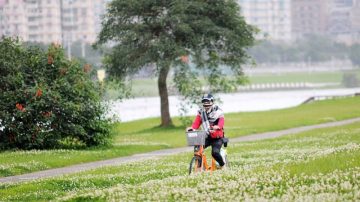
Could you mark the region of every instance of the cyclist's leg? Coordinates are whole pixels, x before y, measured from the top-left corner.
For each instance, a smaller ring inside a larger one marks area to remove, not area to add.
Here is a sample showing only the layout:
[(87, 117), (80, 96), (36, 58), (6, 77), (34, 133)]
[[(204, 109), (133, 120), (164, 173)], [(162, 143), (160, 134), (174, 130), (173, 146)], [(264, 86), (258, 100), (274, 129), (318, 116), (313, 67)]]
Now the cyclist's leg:
[(211, 141), (210, 137), (207, 137), (205, 140), (205, 142), (204, 149), (211, 145), (212, 145), (212, 139)]
[(225, 163), (224, 162), (222, 157), (220, 153), (220, 149), (221, 149), (223, 143), (221, 138), (217, 139), (213, 139), (212, 142), (212, 155), (214, 159), (218, 162), (220, 166), (224, 166)]

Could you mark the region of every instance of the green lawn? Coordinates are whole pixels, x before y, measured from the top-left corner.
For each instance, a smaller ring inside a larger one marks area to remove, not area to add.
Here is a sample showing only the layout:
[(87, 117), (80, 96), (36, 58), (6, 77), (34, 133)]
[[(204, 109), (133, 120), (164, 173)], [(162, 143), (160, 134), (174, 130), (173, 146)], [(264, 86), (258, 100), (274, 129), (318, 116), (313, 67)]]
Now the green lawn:
[[(339, 83), (341, 88), (341, 85), (344, 73), (343, 71), (335, 71), (333, 72), (305, 72), (283, 73), (267, 73), (259, 74), (247, 75), (250, 83), (252, 84), (275, 83), (291, 83), (298, 82), (321, 83)], [(145, 97), (158, 96), (157, 78), (146, 78), (141, 79), (134, 79), (132, 82), (132, 93), (134, 97)], [(355, 74), (360, 81), (360, 70), (351, 70), (346, 72), (348, 73)], [(114, 98), (116, 97), (116, 91), (110, 90), (109, 94)], [(169, 78), (168, 80), (169, 86), (172, 86), (172, 80)]]
[[(184, 133), (185, 126), (181, 126), (179, 119), (174, 119), (175, 126), (170, 128), (160, 128), (156, 126), (160, 123), (159, 118), (154, 118), (130, 122), (114, 124), (112, 131), (114, 138), (114, 142), (112, 146), (104, 148), (95, 148), (83, 150), (57, 150), (35, 151), (8, 151), (0, 153), (0, 176), (9, 176), (41, 170), (106, 159), (161, 149), (186, 146), (186, 141)], [(299, 106), (294, 108), (262, 112), (246, 113), (238, 113), (226, 114), (226, 135), (229, 137), (237, 137), (254, 133), (277, 130), (295, 127), (346, 119), (356, 117), (360, 117), (360, 97), (321, 101)]]
[(343, 74), (342, 72), (321, 72), (313, 73), (300, 72), (296, 73), (289, 73), (267, 74), (260, 74), (254, 75), (249, 77), (250, 81), (250, 83), (254, 84), (265, 83), (283, 83), (300, 82), (321, 83), (331, 83), (335, 82), (341, 83)]
[(0, 201), (47, 201), (51, 200), (62, 201), (185, 201), (193, 200), (200, 201), (262, 201), (266, 200), (283, 201), (355, 201), (359, 200), (360, 170), (360, 123), (337, 127), (318, 129), (294, 135), (285, 136), (280, 138), (249, 142), (235, 143), (229, 145), (228, 151), (231, 167), (226, 170), (189, 176), (187, 172), (188, 164), (192, 156), (191, 152), (159, 159), (108, 167), (65, 176), (22, 183), (10, 184), (0, 184)]
[[(277, 110), (258, 112), (235, 113), (225, 114), (226, 126), (225, 131), (227, 137), (237, 137), (250, 134), (278, 130), (295, 127), (315, 124), (340, 120), (342, 120), (354, 117), (360, 117), (360, 97), (341, 99), (321, 101), (299, 106), (293, 108)], [(175, 127), (164, 129), (156, 127), (159, 122), (159, 119), (147, 119), (145, 120), (135, 121), (127, 123), (119, 123), (115, 125), (114, 131), (116, 134), (116, 142), (121, 142), (125, 143), (130, 142), (155, 142), (159, 144), (166, 144), (172, 147), (176, 147), (185, 145), (184, 130), (185, 127), (180, 125), (179, 120), (175, 119)]]
[(27, 173), (54, 168), (62, 167), (77, 164), (118, 157), (127, 156), (138, 153), (142, 153), (161, 149), (168, 148), (166, 145), (117, 145), (101, 148), (95, 148), (83, 150), (71, 150), (67, 149), (59, 150), (42, 150), (20, 151), (6, 151), (0, 153), (0, 177), (17, 175)]

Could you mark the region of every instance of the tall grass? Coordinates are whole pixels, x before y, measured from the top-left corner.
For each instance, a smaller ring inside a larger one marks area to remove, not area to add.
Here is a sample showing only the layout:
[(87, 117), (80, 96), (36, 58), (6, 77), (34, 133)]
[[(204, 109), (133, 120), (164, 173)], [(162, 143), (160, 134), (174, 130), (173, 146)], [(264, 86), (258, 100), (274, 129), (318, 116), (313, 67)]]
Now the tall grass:
[[(351, 125), (313, 130), (301, 134), (285, 136), (280, 138), (258, 141), (230, 144), (228, 150), (231, 168), (210, 173), (188, 176), (187, 169), (192, 153), (186, 153), (173, 156), (117, 166), (113, 166), (55, 178), (14, 184), (0, 184), (0, 201), (46, 201), (50, 200), (65, 201), (185, 201), (193, 200), (252, 201), (272, 200), (277, 201), (316, 201), (320, 200), (331, 201), (354, 201), (359, 200), (360, 168), (358, 157), (360, 153), (360, 125), (356, 123)], [(338, 161), (341, 163), (325, 163)]]
[[(174, 118), (174, 127), (164, 128), (157, 127), (160, 122), (159, 118), (153, 118), (144, 120), (122, 123), (116, 123), (112, 130), (114, 141), (112, 146), (100, 148), (93, 148), (81, 150), (51, 150), (39, 151), (35, 150), (31, 151), (6, 151), (0, 153), (0, 176), (8, 176), (70, 165), (87, 162), (112, 158), (161, 149), (186, 146), (186, 141), (184, 131), (186, 126), (181, 125), (179, 118)], [(237, 137), (254, 133), (279, 130), (294, 127), (341, 120), (354, 117), (360, 117), (360, 97), (321, 101), (288, 109), (261, 112), (245, 113), (233, 113), (225, 115), (225, 129), (227, 137)]]

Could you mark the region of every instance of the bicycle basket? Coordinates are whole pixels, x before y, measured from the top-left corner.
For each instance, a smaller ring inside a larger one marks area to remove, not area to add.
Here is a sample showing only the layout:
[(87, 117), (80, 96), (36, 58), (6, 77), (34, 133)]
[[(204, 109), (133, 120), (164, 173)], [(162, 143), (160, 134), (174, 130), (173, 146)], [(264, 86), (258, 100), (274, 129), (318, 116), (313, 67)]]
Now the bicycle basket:
[(205, 131), (188, 131), (187, 133), (186, 131), (187, 142), (188, 146), (203, 145), (205, 145), (205, 140), (207, 135)]

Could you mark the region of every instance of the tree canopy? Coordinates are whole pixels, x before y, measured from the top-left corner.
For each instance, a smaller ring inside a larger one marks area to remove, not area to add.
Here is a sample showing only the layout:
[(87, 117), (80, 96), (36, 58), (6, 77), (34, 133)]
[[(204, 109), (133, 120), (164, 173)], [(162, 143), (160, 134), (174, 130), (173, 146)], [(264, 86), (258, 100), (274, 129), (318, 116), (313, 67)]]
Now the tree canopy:
[(335, 40), (328, 37), (317, 35), (309, 35), (297, 40), (290, 43), (285, 43), (282, 41), (265, 41), (267, 40), (258, 41), (256, 46), (253, 46), (249, 51), (249, 53), (257, 63), (270, 63), (303, 62), (318, 62), (329, 61), (333, 59), (345, 60), (345, 59), (349, 58), (353, 61), (352, 55), (357, 55), (353, 58), (357, 58), (358, 53), (350, 48), (357, 46), (355, 45), (350, 47), (343, 43), (336, 42)]
[[(158, 85), (161, 103), (162, 126), (167, 126), (171, 124), (171, 120), (169, 112), (168, 96), (166, 80), (171, 69), (178, 92), (188, 98), (199, 96), (203, 89), (199, 81), (199, 74), (207, 78), (208, 91), (214, 92), (231, 90), (242, 81), (243, 75), (241, 65), (247, 61), (246, 48), (252, 45), (254, 41), (253, 36), (257, 29), (248, 25), (240, 14), (240, 9), (235, 0), (114, 0), (110, 4), (102, 22), (103, 27), (98, 39), (97, 45), (109, 44), (113, 46), (111, 53), (107, 54), (105, 61), (109, 75), (118, 79), (123, 80), (129, 76), (134, 74), (144, 67), (155, 64), (158, 75)], [(232, 77), (226, 77), (221, 67), (227, 67), (232, 73)]]
[(355, 44), (351, 46), (350, 49), (350, 60), (352, 61), (353, 65), (358, 66), (360, 67), (360, 57), (359, 59), (360, 51), (360, 44)]

